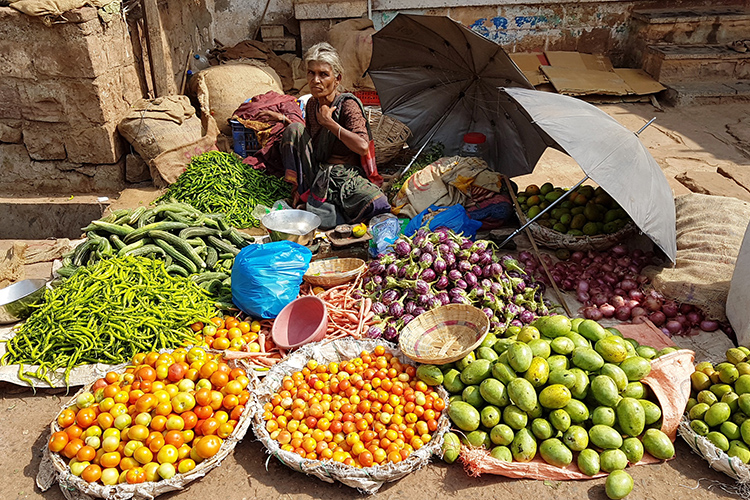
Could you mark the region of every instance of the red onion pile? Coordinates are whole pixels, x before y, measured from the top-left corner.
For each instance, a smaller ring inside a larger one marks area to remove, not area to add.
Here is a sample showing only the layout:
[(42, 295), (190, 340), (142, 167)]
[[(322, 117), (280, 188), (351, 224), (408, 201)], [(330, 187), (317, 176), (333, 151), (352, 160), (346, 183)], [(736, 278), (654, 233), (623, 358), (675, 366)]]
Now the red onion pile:
[[(572, 252), (568, 260), (554, 263), (549, 255), (542, 255), (554, 281), (561, 289), (575, 293), (578, 301), (584, 304), (581, 312), (585, 318), (597, 321), (604, 319), (613, 318), (622, 322), (643, 323), (647, 318), (669, 336), (689, 334), (696, 327), (711, 333), (719, 328), (719, 322), (706, 319), (697, 307), (668, 300), (655, 290), (646, 290), (649, 280), (641, 271), (648, 265), (659, 264), (652, 251), (644, 252), (638, 249), (630, 251), (623, 245), (616, 245), (606, 252), (582, 251)], [(535, 274), (539, 280), (549, 284), (540, 262), (530, 252), (520, 252), (519, 257), (527, 272)]]

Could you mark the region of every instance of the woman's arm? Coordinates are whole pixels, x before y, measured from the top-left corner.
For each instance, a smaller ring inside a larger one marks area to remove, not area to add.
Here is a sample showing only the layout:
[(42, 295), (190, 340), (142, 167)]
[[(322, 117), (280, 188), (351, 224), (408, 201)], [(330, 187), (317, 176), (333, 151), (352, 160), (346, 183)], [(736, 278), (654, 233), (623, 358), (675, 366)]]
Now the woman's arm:
[(360, 156), (365, 156), (368, 152), (369, 146), (369, 142), (359, 135), (343, 127), (332, 118), (332, 114), (336, 108), (323, 105), (317, 111), (317, 120), (320, 125), (328, 130), (332, 133), (348, 147), (351, 151)]
[(281, 122), (285, 125), (291, 124), (292, 120), (280, 112), (276, 112), (268, 110), (264, 110), (258, 113), (258, 119), (265, 119), (271, 121), (276, 121)]

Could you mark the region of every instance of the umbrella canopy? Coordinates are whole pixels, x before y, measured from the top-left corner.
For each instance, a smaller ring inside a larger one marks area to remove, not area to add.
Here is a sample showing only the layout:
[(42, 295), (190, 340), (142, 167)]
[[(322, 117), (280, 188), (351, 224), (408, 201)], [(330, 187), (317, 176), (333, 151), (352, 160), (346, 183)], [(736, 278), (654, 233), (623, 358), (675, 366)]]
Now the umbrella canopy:
[(383, 112), (407, 125), (412, 133), (409, 146), (417, 149), (430, 140), (444, 144), (446, 155), (458, 154), (466, 132), (480, 132), (486, 136), (487, 151), (483, 156), (492, 168), (512, 176), (531, 172), (547, 145), (514, 105), (500, 114), (501, 98), (497, 87), (520, 87), (530, 89), (534, 88), (501, 47), (447, 17), (400, 14), (373, 36), (373, 51), (369, 71), (377, 89)]
[(500, 94), (510, 96), (502, 108), (517, 107), (526, 117), (526, 121), (534, 127), (537, 135), (552, 147), (565, 152), (575, 160), (586, 174), (597, 183), (626, 210), (640, 230), (651, 238), (673, 263), (676, 258), (676, 242), (675, 209), (672, 191), (661, 169), (634, 132), (627, 129), (607, 114), (587, 102), (559, 94), (514, 88), (502, 88)]

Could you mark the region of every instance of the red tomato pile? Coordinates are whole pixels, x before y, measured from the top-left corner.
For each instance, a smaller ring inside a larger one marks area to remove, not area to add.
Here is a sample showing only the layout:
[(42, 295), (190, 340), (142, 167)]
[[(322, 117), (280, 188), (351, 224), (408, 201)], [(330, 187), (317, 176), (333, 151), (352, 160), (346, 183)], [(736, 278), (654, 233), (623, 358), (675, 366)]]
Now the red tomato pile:
[(249, 398), (248, 386), (249, 380), (243, 369), (232, 369), (225, 363), (210, 357), (202, 348), (194, 347), (189, 350), (177, 349), (170, 354), (140, 353), (133, 358), (133, 365), (122, 374), (111, 372), (94, 384), (92, 391), (79, 395), (75, 404), (60, 413), (56, 421), (63, 430), (53, 433), (48, 444), (50, 450), (70, 459), (69, 465), (72, 473), (88, 482), (112, 485), (126, 482), (132, 484), (171, 478), (177, 473), (187, 473), (199, 463), (216, 455), (225, 439), (233, 432)]
[(398, 463), (430, 441), (433, 432), (437, 430), (439, 418), (445, 407), (445, 401), (422, 381), (417, 380), (415, 367), (401, 363), (382, 346), (378, 346), (370, 353), (365, 351), (353, 360), (322, 365), (310, 359), (305, 368), (283, 379), (281, 388), (264, 407), (264, 418), (269, 435), (280, 444), (281, 448), (312, 460), (331, 460), (355, 467), (368, 467), (389, 462)]

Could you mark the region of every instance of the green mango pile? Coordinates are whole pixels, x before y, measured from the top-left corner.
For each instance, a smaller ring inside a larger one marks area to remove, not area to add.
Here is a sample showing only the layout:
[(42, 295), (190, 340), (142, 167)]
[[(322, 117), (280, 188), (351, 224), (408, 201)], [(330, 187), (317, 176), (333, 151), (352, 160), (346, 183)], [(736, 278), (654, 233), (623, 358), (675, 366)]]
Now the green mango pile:
[(697, 364), (695, 370), (691, 377), (692, 392), (687, 407), (687, 411), (691, 427), (695, 433), (705, 437), (730, 457), (736, 457), (746, 464), (750, 463), (750, 358), (750, 349), (742, 347), (728, 349), (726, 353), (726, 361), (714, 365), (708, 361)]
[[(566, 195), (565, 199), (547, 213), (543, 214), (537, 222), (540, 225), (564, 234), (575, 236), (592, 236), (616, 233), (631, 221), (630, 215), (600, 187), (595, 187), (588, 185), (582, 185)], [(559, 187), (555, 187), (550, 183), (545, 183), (540, 187), (532, 184), (528, 186), (525, 191), (519, 193), (517, 199), (526, 217), (530, 219), (536, 217), (539, 213), (564, 194), (566, 190)]]
[(575, 461), (582, 474), (592, 476), (602, 471), (609, 473), (606, 490), (610, 498), (624, 498), (633, 488), (632, 478), (622, 469), (640, 461), (645, 452), (663, 461), (674, 456), (674, 447), (668, 436), (661, 431), (662, 410), (641, 380), (651, 372), (651, 359), (675, 350), (671, 347), (659, 351), (622, 336), (617, 329), (603, 327), (595, 321), (557, 315), (542, 317), (523, 327), (509, 327), (501, 337), (490, 334), (475, 351), (457, 362), (441, 366), (423, 365), (416, 375), (428, 385), (442, 384), (450, 394), (448, 414), (458, 432), (445, 434), (444, 459), (450, 463), (457, 458), (461, 443), (490, 450), (493, 457), (505, 461), (528, 462), (538, 455), (551, 466), (566, 467)]

